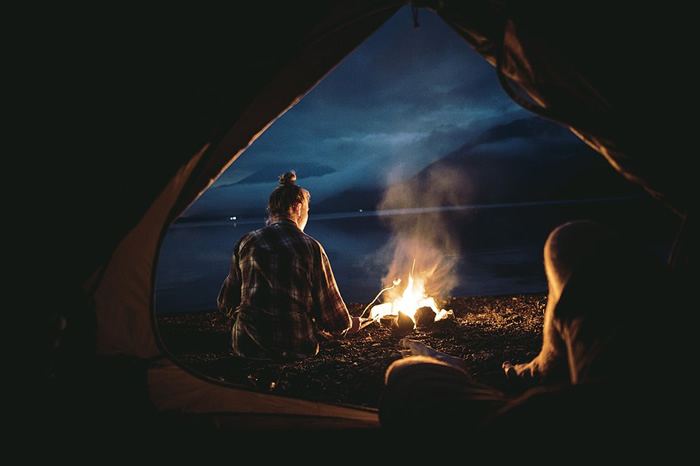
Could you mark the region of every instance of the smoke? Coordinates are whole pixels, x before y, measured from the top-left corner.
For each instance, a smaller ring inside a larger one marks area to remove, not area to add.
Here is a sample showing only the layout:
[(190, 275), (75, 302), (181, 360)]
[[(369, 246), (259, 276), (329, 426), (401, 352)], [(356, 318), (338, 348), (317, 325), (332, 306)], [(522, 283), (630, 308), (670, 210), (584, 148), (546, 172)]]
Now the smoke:
[[(398, 277), (406, 284), (410, 273), (416, 283), (422, 282), (426, 295), (438, 298), (447, 297), (457, 284), (457, 274), (454, 270), (460, 255), (460, 243), (454, 224), (448, 219), (449, 209), (439, 209), (462, 204), (468, 194), (468, 185), (465, 181), (464, 174), (438, 165), (426, 171), (427, 175), (419, 179), (413, 179), (404, 183), (396, 183), (386, 190), (379, 206), (379, 211), (409, 209), (419, 213), (404, 213), (382, 217), (394, 233), (385, 253), (385, 257), (391, 257), (388, 272), (383, 279), (383, 283), (390, 283)], [(389, 299), (396, 299), (405, 288), (403, 285), (389, 291)]]

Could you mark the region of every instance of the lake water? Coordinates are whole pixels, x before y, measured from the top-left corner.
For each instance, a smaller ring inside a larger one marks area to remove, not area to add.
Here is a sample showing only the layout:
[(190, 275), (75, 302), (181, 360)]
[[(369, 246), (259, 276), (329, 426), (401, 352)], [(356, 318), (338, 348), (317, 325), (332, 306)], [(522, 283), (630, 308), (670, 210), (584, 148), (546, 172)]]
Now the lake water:
[[(383, 287), (391, 284), (389, 266), (396, 255), (386, 248), (393, 240), (406, 234), (414, 240), (413, 248), (437, 244), (437, 257), (430, 257), (440, 262), (437, 272), (449, 286), (439, 297), (457, 296), (462, 297), (546, 292), (546, 283), (542, 259), (542, 248), (549, 232), (564, 221), (580, 218), (593, 218), (638, 235), (640, 241), (661, 257), (666, 258), (678, 224), (676, 218), (652, 199), (627, 198), (615, 200), (596, 200), (403, 210), (391, 212), (364, 212), (316, 215), (312, 211), (305, 231), (322, 243), (328, 255), (340, 290), (346, 302), (370, 303)], [(169, 230), (163, 243), (158, 264), (156, 294), (156, 313), (163, 314), (177, 312), (214, 310), (220, 285), (228, 272), (233, 245), (246, 232), (263, 226), (264, 220), (220, 221), (174, 224)], [(415, 259), (406, 253), (405, 263)]]

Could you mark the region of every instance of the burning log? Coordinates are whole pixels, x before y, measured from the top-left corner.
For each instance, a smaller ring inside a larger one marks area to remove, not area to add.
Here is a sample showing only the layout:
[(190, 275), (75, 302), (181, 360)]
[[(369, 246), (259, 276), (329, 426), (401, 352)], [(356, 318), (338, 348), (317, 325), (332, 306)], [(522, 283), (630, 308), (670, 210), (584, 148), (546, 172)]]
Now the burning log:
[(397, 326), (397, 320), (398, 316), (389, 314), (387, 315), (381, 316), (379, 320), (381, 325), (389, 328)]
[(415, 327), (415, 324), (412, 318), (399, 310), (396, 322), (396, 327), (392, 329), (393, 333), (397, 335), (402, 336), (412, 332)]
[(435, 321), (437, 314), (430, 306), (424, 306), (417, 309), (414, 316), (416, 327), (422, 328), (431, 326)]
[(393, 314), (389, 315), (385, 315), (380, 318), (381, 325), (389, 328), (394, 335), (399, 336), (403, 336), (413, 331), (415, 324), (411, 317), (403, 312), (399, 312), (398, 315)]

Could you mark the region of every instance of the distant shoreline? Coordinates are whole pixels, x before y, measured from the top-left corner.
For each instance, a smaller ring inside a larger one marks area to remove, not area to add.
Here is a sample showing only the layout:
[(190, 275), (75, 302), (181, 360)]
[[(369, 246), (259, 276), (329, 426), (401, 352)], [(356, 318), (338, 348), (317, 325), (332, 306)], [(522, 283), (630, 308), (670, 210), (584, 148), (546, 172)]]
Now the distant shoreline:
[[(419, 207), (400, 209), (376, 210), (367, 211), (363, 210), (329, 213), (312, 213), (309, 218), (309, 222), (325, 220), (370, 217), (378, 217), (398, 215), (410, 215), (440, 212), (488, 210), (511, 208), (517, 207), (521, 208), (562, 205), (577, 205), (642, 200), (650, 200), (646, 196), (634, 195), (616, 197), (576, 199), (541, 201), (531, 201), (512, 203), (499, 203), (428, 207)], [(235, 216), (230, 216), (226, 218), (210, 218), (204, 219), (196, 218), (192, 219), (180, 218), (170, 228), (187, 227), (202, 225), (221, 225), (234, 224), (239, 225), (264, 223), (265, 217), (250, 218)]]

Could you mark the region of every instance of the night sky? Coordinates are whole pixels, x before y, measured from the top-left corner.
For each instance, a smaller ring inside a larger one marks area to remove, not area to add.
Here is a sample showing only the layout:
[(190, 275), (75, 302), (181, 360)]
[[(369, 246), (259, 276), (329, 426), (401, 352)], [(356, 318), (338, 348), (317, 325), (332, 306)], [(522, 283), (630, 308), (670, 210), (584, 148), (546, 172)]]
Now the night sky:
[[(312, 206), (348, 189), (375, 189), (412, 176), (431, 163), (448, 155), (490, 128), (533, 116), (509, 99), (499, 85), (495, 69), (435, 14), (427, 10), (420, 11), (418, 28), (414, 28), (410, 7), (400, 10), (342, 62), (298, 103), (274, 122), (182, 216), (202, 218), (233, 215), (240, 206), (266, 206), (268, 196), (276, 184), (278, 175), (291, 169), (297, 170), (298, 183), (312, 193)], [(501, 150), (517, 154), (517, 146), (528, 144), (526, 138), (503, 139)]]

